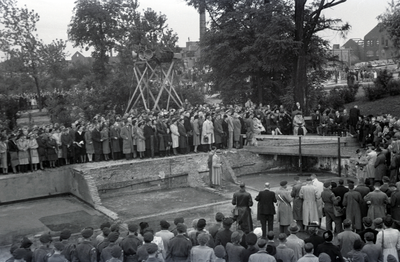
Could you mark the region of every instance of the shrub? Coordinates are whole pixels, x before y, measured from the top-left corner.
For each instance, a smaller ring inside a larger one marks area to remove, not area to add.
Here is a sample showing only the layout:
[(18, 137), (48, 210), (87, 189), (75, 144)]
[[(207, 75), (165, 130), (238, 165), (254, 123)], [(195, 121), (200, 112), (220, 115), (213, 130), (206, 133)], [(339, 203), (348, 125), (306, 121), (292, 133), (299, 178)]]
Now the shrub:
[(382, 89), (386, 94), (388, 91), (388, 85), (390, 81), (391, 80), (393, 79), (393, 75), (386, 69), (382, 70), (384, 71), (379, 71), (378, 75), (374, 82), (374, 83), (376, 87)]
[(363, 88), (365, 92), (365, 96), (371, 101), (373, 101), (382, 98), (386, 93), (386, 91), (382, 88), (375, 85), (373, 86), (363, 86)]
[(391, 79), (388, 84), (388, 91), (391, 96), (393, 96), (400, 95), (400, 79)]

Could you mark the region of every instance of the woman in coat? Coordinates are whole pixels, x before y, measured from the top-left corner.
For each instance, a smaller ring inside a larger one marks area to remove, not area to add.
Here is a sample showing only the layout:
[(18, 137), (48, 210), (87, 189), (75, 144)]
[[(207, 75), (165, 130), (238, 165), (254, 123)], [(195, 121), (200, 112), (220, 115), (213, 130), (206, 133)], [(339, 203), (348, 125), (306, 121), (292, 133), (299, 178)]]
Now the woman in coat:
[(40, 161), (39, 162), (39, 157), (38, 150), (39, 146), (37, 142), (37, 138), (38, 136), (34, 133), (35, 134), (31, 134), (29, 140), (29, 148), (30, 156), (31, 170), (33, 171), (37, 171), (37, 165)]
[(16, 136), (15, 134), (11, 134), (9, 138), (8, 145), (8, 149), (10, 156), (10, 163), (14, 174), (18, 172), (19, 172), (19, 166), (18, 151), (18, 147), (16, 143)]
[(201, 136), (199, 122), (199, 116), (197, 115), (194, 116), (194, 121), (192, 123), (193, 136), (193, 140), (194, 152), (197, 153), (197, 149), (198, 147), (201, 143), (200, 138)]
[(57, 161), (58, 157), (58, 152), (57, 154), (58, 149), (58, 145), (57, 142), (53, 136), (49, 134), (47, 135), (46, 133), (46, 146), (47, 156), (50, 166), (50, 168), (55, 168), (55, 162)]
[(127, 119), (126, 121), (125, 119), (125, 124), (121, 129), (120, 135), (123, 140), (123, 144), (122, 149), (123, 154), (125, 154), (126, 160), (130, 160), (132, 157), (133, 148), (132, 133), (132, 126)]
[(40, 168), (42, 170), (44, 170), (44, 166), (43, 163), (44, 161), (48, 161), (47, 154), (46, 138), (43, 138), (47, 135), (41, 131), (39, 131), (39, 135), (36, 140), (38, 145), (38, 152)]
[(85, 149), (88, 157), (88, 161), (91, 162), (92, 162), (94, 152), (94, 148), (92, 138), (93, 125), (89, 124), (84, 135), (85, 143)]
[(111, 144), (111, 148), (113, 155), (113, 159), (116, 160), (121, 158), (121, 151), (119, 139), (120, 137), (120, 131), (119, 124), (120, 123), (116, 122), (111, 126), (110, 133)]
[(8, 149), (7, 137), (3, 135), (1, 135), (0, 142), (0, 165), (2, 169), (2, 173), (5, 174), (9, 173), (8, 172), (7, 153)]
[(174, 119), (172, 122), (172, 124), (170, 126), (171, 136), (172, 142), (173, 154), (176, 155), (177, 155), (177, 149), (179, 146), (179, 136), (178, 127), (177, 125), (178, 119)]
[(389, 261), (388, 259), (388, 255), (390, 254), (395, 257), (394, 261), (398, 261), (398, 251), (400, 248), (400, 232), (396, 229), (392, 228), (393, 224), (393, 219), (389, 216), (384, 218), (384, 224), (386, 228), (378, 233), (376, 239), (376, 245), (380, 246), (382, 248), (383, 254), (383, 261)]
[(144, 123), (145, 122), (140, 122), (139, 125), (136, 130), (136, 134), (137, 140), (136, 138), (137, 147), (137, 151), (139, 154), (140, 159), (144, 158), (145, 146), (145, 139), (143, 131)]
[(85, 139), (85, 137), (84, 126), (78, 126), (78, 128), (75, 134), (75, 139), (74, 143), (75, 151), (76, 158), (79, 159), (80, 163), (85, 163), (86, 161)]
[(187, 153), (187, 149), (188, 141), (187, 142), (188, 136), (186, 130), (184, 126), (184, 119), (180, 119), (177, 125), (178, 126), (179, 138), (179, 144), (180, 152), (181, 154), (185, 154)]
[(18, 157), (20, 169), (20, 172), (27, 172), (28, 168), (29, 160), (29, 142), (24, 134), (21, 134), (19, 138), (16, 142), (18, 149)]
[(209, 145), (209, 150), (211, 150), (211, 145), (215, 142), (214, 137), (214, 127), (212, 122), (211, 121), (211, 116), (209, 115), (207, 115), (202, 127), (201, 144), (208, 145)]
[[(52, 136), (55, 141), (56, 141), (57, 145), (57, 154), (58, 158), (62, 158), (62, 145), (61, 138), (62, 132), (60, 128), (55, 128), (53, 132), (52, 131)], [(61, 128), (64, 129), (64, 127)]]
[(71, 164), (69, 162), (69, 159), (71, 156), (73, 141), (73, 140), (72, 136), (71, 136), (68, 128), (66, 128), (62, 131), (61, 136), (61, 145), (62, 157), (65, 161), (65, 164), (67, 165)]
[(100, 133), (101, 134), (102, 146), (102, 151), (104, 156), (104, 160), (107, 161), (109, 160), (110, 148), (109, 131), (109, 130), (107, 126), (108, 125), (104, 125), (104, 126)]

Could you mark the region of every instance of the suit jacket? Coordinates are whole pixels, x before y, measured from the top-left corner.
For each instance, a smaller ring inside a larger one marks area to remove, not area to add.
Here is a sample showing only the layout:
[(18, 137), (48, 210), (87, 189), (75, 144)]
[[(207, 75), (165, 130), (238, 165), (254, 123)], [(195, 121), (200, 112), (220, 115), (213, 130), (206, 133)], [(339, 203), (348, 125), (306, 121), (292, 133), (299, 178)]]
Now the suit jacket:
[(256, 196), (255, 200), (258, 201), (258, 214), (269, 215), (273, 215), (276, 213), (274, 203), (278, 202), (277, 201), (275, 195), (275, 193), (267, 189), (264, 190), (259, 192), (260, 193)]
[(349, 189), (341, 185), (340, 185), (338, 186), (337, 187), (332, 189), (332, 191), (335, 195), (336, 196), (340, 196), (341, 199), (340, 200), (338, 204), (339, 206), (343, 207), (342, 201), (343, 203), (344, 194), (348, 192), (349, 190)]

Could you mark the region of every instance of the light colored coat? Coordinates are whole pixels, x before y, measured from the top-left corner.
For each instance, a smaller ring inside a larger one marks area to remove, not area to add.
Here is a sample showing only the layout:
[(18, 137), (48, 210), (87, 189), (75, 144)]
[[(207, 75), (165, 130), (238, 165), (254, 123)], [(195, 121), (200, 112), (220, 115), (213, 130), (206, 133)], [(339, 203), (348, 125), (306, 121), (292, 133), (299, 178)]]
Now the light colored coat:
[[(202, 144), (212, 144), (215, 142), (214, 137), (214, 128), (213, 124), (210, 120), (206, 119), (203, 124), (202, 128), (201, 143)], [(206, 142), (205, 143), (204, 138), (206, 135), (208, 138), (208, 142)]]
[(319, 221), (318, 210), (317, 205), (318, 193), (316, 187), (311, 184), (307, 184), (300, 189), (299, 195), (303, 200), (303, 224), (307, 226), (310, 222)]
[(172, 148), (176, 148), (179, 147), (179, 135), (178, 128), (176, 124), (177, 123), (174, 123), (170, 125), (171, 136), (172, 140)]
[(281, 226), (286, 226), (290, 225), (293, 221), (293, 215), (292, 210), (291, 203), (293, 200), (291, 193), (287, 188), (281, 187), (276, 191), (276, 197), (278, 205), (277, 214), (277, 220)]
[(123, 144), (122, 148), (123, 154), (129, 154), (133, 152), (135, 150), (133, 150), (132, 131), (132, 126), (128, 125), (126, 125), (121, 128), (120, 136), (123, 140)]
[(389, 201), (388, 197), (386, 194), (379, 190), (374, 190), (366, 195), (364, 198), (365, 203), (366, 202), (371, 204), (370, 205), (368, 209), (368, 217), (369, 217), (373, 220), (380, 217), (385, 217), (386, 215), (386, 204), (390, 202)]

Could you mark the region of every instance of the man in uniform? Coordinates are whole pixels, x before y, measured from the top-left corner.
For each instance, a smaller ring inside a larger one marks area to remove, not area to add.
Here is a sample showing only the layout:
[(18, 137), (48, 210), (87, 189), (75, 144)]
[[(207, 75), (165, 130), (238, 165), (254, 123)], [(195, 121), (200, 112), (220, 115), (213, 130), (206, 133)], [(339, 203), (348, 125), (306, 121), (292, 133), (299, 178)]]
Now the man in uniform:
[[(265, 183), (265, 188), (262, 192), (261, 190), (255, 199), (257, 202), (258, 200), (257, 219), (260, 220), (260, 221), (262, 229), (262, 237), (265, 238), (267, 233), (269, 231), (273, 231), (273, 222), (275, 213), (275, 208), (274, 203), (278, 202), (277, 201), (274, 192), (270, 191), (270, 183), (266, 182), (268, 183)], [(268, 231), (266, 229), (266, 225), (268, 221)]]
[(137, 251), (140, 246), (142, 245), (142, 241), (137, 237), (137, 232), (139, 228), (137, 224), (130, 223), (129, 225), (128, 223), (128, 227), (129, 233), (128, 231), (128, 236), (123, 239), (120, 244), (121, 248), (123, 249), (124, 257), (124, 262), (134, 262), (138, 261)]
[(287, 181), (281, 181), (280, 183), (280, 187), (276, 192), (276, 197), (278, 204), (278, 210), (277, 221), (279, 222), (280, 228), (280, 233), (288, 233), (287, 229), (293, 220), (293, 217), (291, 203), (293, 199), (291, 196), (291, 192), (287, 189)]
[(177, 262), (181, 261), (184, 262), (189, 261), (190, 252), (192, 247), (192, 244), (190, 240), (184, 235), (186, 232), (186, 226), (183, 224), (179, 223), (177, 226), (177, 230), (178, 234), (173, 238), (170, 240), (169, 244), (169, 248), (167, 252), (166, 259), (168, 261), (172, 261)]
[(41, 244), (41, 246), (34, 251), (33, 254), (33, 261), (38, 262), (46, 262), (49, 256), (51, 256), (54, 252), (54, 251), (51, 247), (50, 249), (50, 245), (52, 241), (50, 234), (42, 234), (39, 239)]
[(246, 192), (244, 183), (240, 183), (240, 190), (234, 193), (232, 201), (232, 205), (233, 205), (237, 206), (239, 213), (236, 219), (236, 221), (239, 226), (239, 228), (247, 234), (251, 231), (253, 231), (253, 226), (250, 207), (253, 205), (252, 197), (251, 197), (250, 193)]
[(75, 262), (97, 262), (97, 255), (95, 247), (93, 246), (91, 242), (91, 238), (93, 234), (93, 229), (91, 228), (85, 228), (81, 233), (83, 239), (81, 243), (77, 245), (75, 254), (75, 258), (72, 260)]
[(298, 226), (299, 226), (301, 232), (303, 229), (303, 224), (302, 220), (303, 220), (302, 214), (303, 204), (303, 199), (300, 198), (299, 195), (300, 190), (303, 185), (301, 181), (300, 182), (300, 177), (295, 177), (294, 179), (295, 181), (295, 183), (292, 187), (291, 196), (293, 199), (293, 219), (296, 220)]

